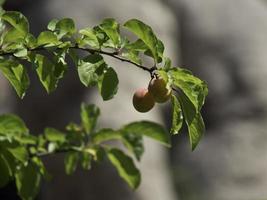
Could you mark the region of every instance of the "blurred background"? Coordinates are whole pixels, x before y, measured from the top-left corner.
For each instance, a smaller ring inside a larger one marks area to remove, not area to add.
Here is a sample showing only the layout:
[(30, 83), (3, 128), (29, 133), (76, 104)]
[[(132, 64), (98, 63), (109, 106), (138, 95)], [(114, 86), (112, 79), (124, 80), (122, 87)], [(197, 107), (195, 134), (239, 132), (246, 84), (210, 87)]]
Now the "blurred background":
[[(76, 21), (78, 28), (97, 25), (104, 17), (114, 17), (121, 23), (131, 18), (138, 18), (150, 25), (166, 46), (166, 55), (172, 58), (174, 65), (189, 68), (196, 75), (207, 81), (209, 88), (209, 95), (203, 111), (207, 132), (195, 151), (191, 153), (186, 132), (173, 138), (173, 149), (167, 149), (152, 141), (146, 139), (145, 154), (139, 166), (142, 173), (142, 182), (138, 191), (131, 191), (128, 187), (118, 176), (115, 170), (106, 164), (96, 166), (89, 172), (80, 170), (70, 177), (64, 174), (62, 156), (52, 156), (44, 162), (54, 177), (51, 182), (43, 183), (38, 199), (43, 200), (63, 199), (68, 200), (212, 200), (267, 200), (267, 89), (267, 3), (263, 0), (137, 0), (14, 0), (7, 0), (4, 8), (10, 10), (19, 10), (29, 18), (32, 32), (36, 35), (46, 28), (47, 23), (54, 18), (71, 17)], [(46, 125), (61, 128), (70, 121), (78, 121), (80, 102), (91, 102), (100, 106), (102, 113), (100, 126), (117, 128), (128, 122), (143, 119), (153, 120), (170, 126), (169, 114), (171, 109), (167, 106), (159, 106), (147, 114), (138, 114), (131, 105), (132, 94), (136, 88), (147, 85), (149, 77), (137, 68), (108, 59), (109, 64), (118, 70), (120, 82), (119, 93), (113, 100), (104, 103), (95, 90), (84, 88), (80, 83), (74, 67), (70, 67), (67, 77), (61, 81), (56, 92), (48, 96), (38, 82), (36, 76), (32, 75), (30, 89), (23, 101), (19, 100), (4, 78), (0, 74), (0, 112), (15, 112), (23, 118), (34, 133), (40, 133)], [(0, 191), (0, 200), (18, 199), (12, 184)]]

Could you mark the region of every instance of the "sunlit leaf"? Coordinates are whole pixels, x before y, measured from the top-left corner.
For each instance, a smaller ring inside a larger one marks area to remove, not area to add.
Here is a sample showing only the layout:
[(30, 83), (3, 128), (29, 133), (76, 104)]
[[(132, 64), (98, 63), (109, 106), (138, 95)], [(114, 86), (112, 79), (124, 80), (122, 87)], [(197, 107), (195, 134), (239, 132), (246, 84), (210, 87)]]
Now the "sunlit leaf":
[(108, 150), (107, 155), (111, 163), (114, 165), (118, 172), (122, 179), (123, 178), (129, 185), (129, 186), (135, 189), (139, 186), (141, 180), (141, 176), (139, 170), (136, 168), (134, 163), (132, 159), (123, 152), (121, 150), (113, 148), (113, 149)]
[(26, 36), (29, 31), (29, 24), (27, 19), (22, 13), (15, 11), (6, 11), (1, 17), (2, 19), (6, 21), (19, 31), (25, 36)]
[(94, 129), (96, 125), (97, 120), (100, 114), (100, 110), (97, 106), (90, 104), (92, 105), (87, 105), (83, 103), (81, 106), (81, 117), (82, 125), (84, 128), (87, 134), (90, 134)]
[(158, 40), (155, 35), (151, 27), (145, 24), (139, 20), (135, 19), (131, 19), (124, 24), (125, 27), (139, 37), (147, 46), (151, 52), (155, 60), (159, 59), (158, 58), (157, 47)]
[(66, 140), (66, 135), (63, 133), (53, 128), (45, 128), (44, 134), (47, 140), (51, 142), (55, 142), (64, 143)]
[(171, 133), (174, 134), (178, 134), (180, 129), (181, 129), (183, 122), (183, 115), (181, 106), (179, 102), (175, 96), (173, 94), (171, 98), (172, 106), (172, 122)]
[(6, 60), (0, 59), (0, 69), (5, 77), (7, 78), (17, 93), (20, 98), (23, 98), (28, 87), (29, 87), (29, 83), (30, 83), (28, 75), (25, 68), (19, 63), (13, 60)]
[(187, 125), (188, 131), (191, 147), (192, 150), (194, 150), (198, 144), (201, 138), (205, 131), (205, 128), (203, 120), (201, 116), (201, 114), (196, 112), (194, 106), (191, 102), (187, 96), (182, 93), (178, 96), (179, 100), (180, 104), (181, 102), (184, 117)]
[(21, 165), (21, 168), (19, 169), (15, 175), (16, 184), (19, 196), (24, 200), (34, 200), (39, 191), (41, 180), (41, 176), (39, 172), (38, 168), (34, 163), (30, 162), (29, 162), (27, 166), (25, 166)]
[(79, 65), (78, 66), (78, 71), (79, 77), (82, 83), (87, 87), (96, 85), (100, 77), (103, 75), (106, 65), (104, 61), (102, 56), (98, 54), (92, 54), (83, 59)]
[(102, 78), (99, 80), (98, 85), (101, 95), (104, 101), (112, 99), (117, 92), (118, 90), (118, 85), (119, 81), (117, 75), (117, 74), (113, 68), (109, 67), (104, 73)]
[(65, 156), (65, 161), (64, 159), (65, 166), (65, 170), (66, 174), (71, 175), (69, 174), (73, 174), (77, 167), (79, 159), (79, 153), (77, 152), (68, 152)]
[(107, 35), (111, 40), (114, 43), (115, 47), (118, 47), (120, 43), (119, 25), (115, 20), (116, 19), (108, 18), (106, 20), (105, 18), (99, 26), (101, 30), (102, 29)]
[(129, 124), (122, 128), (122, 131), (128, 132), (137, 135), (143, 135), (151, 138), (161, 143), (166, 146), (170, 147), (170, 136), (162, 126), (156, 123), (148, 121), (142, 121), (138, 122), (134, 122)]

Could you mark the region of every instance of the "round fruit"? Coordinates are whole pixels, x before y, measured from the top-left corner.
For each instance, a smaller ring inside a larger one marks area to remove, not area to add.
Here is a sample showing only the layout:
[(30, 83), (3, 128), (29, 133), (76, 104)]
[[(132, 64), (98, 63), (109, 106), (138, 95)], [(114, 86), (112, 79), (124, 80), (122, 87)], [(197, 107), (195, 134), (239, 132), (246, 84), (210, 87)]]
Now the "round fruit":
[(153, 95), (148, 92), (148, 89), (144, 88), (140, 88), (134, 93), (133, 98), (133, 105), (136, 110), (140, 112), (147, 112), (153, 108), (155, 104), (155, 102), (153, 96)]
[(170, 99), (172, 90), (169, 88), (164, 80), (165, 79), (159, 78), (153, 78), (149, 83), (148, 89), (151, 94), (153, 95), (155, 102), (159, 103), (163, 103)]

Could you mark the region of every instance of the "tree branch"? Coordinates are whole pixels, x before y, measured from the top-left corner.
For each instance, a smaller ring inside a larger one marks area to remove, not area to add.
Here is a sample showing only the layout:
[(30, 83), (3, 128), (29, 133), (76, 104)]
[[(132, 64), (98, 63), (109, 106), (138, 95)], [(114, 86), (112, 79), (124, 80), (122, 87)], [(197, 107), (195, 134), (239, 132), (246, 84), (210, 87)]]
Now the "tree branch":
[[(132, 64), (141, 69), (150, 73), (151, 77), (152, 75), (152, 74), (155, 69), (155, 67), (153, 67), (149, 68), (131, 61), (125, 58), (119, 56), (117, 52), (109, 52), (101, 50), (94, 49), (88, 48), (84, 48), (78, 46), (78, 45), (74, 45), (76, 46), (72, 46), (68, 48), (73, 49), (89, 52), (90, 54), (94, 54), (96, 53), (108, 56), (118, 60)], [(32, 52), (39, 51), (43, 51), (47, 50), (46, 48), (42, 47), (38, 47), (36, 48), (32, 49), (28, 49), (26, 50)], [(0, 50), (0, 56), (14, 56), (13, 53), (15, 52), (1, 52)], [(61, 49), (62, 48), (57, 48), (57, 50)]]

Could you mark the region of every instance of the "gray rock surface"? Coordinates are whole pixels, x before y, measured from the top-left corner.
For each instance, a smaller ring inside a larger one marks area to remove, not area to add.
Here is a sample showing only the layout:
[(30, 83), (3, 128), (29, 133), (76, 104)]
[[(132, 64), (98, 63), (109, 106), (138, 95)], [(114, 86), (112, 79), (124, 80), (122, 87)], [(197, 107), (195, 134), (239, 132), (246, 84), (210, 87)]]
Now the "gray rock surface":
[(266, 146), (267, 140), (266, 127), (267, 118), (266, 114), (267, 96), (266, 90), (267, 80), (266, 54), (267, 40), (267, 13), (266, 4), (262, 1), (237, 0), (233, 1), (215, 0), (183, 0), (179, 1), (169, 0), (170, 4), (176, 14), (180, 24), (181, 54), (182, 65), (191, 67), (193, 71), (208, 82), (209, 88), (209, 96), (204, 112), (207, 124), (207, 133), (195, 152), (191, 153), (185, 142), (178, 146), (175, 155), (180, 155), (174, 159), (174, 165), (177, 170), (177, 184), (182, 199), (191, 200), (240, 200), (263, 199), (267, 197), (267, 176), (266, 172), (267, 162)]

